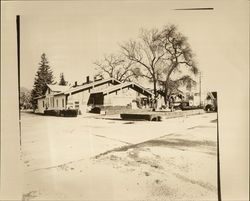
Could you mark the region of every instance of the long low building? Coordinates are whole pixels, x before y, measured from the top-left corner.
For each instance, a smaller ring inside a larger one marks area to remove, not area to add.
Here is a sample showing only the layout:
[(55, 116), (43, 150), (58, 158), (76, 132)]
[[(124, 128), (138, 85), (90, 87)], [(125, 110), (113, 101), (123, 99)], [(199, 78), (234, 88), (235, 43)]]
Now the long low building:
[(37, 113), (44, 113), (45, 110), (53, 110), (72, 109), (76, 109), (80, 111), (80, 113), (85, 113), (88, 107), (105, 106), (125, 106), (130, 105), (132, 106), (135, 101), (148, 100), (153, 97), (152, 93), (137, 83), (131, 82), (122, 83), (117, 80), (113, 78), (109, 78), (91, 82), (87, 82), (79, 86), (75, 85), (71, 87), (67, 86), (51, 85), (47, 85), (48, 87), (46, 92), (44, 96), (38, 97), (36, 98), (37, 102)]

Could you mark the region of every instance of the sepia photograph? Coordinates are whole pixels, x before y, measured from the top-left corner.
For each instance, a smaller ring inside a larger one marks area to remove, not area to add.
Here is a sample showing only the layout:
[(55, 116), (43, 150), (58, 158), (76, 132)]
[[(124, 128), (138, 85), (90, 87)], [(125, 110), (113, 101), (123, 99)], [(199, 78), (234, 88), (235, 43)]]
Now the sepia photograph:
[[(10, 199), (26, 201), (37, 200), (147, 200), (151, 201), (162, 200), (181, 201), (192, 200), (197, 201), (248, 200), (248, 157), (249, 69), (249, 1), (227, 1), (56, 1), (33, 1), (3, 2), (3, 36), (1, 40), (7, 50), (3, 52), (3, 60), (1, 70), (1, 86), (5, 85), (3, 93), (10, 95), (1, 96), (1, 116), (5, 118), (1, 124), (6, 126), (1, 138), (1, 179), (7, 180), (7, 184), (1, 182), (2, 199)], [(10, 112), (11, 108), (3, 105), (10, 104), (11, 96), (16, 102), (12, 108), (14, 117), (2, 114)], [(13, 119), (12, 130), (7, 132), (7, 127)], [(7, 89), (7, 80), (14, 91)], [(3, 174), (9, 170), (10, 166), (13, 173)], [(3, 152), (12, 148), (12, 152)], [(231, 189), (230, 184), (237, 187)], [(7, 136), (8, 132), (15, 134)]]

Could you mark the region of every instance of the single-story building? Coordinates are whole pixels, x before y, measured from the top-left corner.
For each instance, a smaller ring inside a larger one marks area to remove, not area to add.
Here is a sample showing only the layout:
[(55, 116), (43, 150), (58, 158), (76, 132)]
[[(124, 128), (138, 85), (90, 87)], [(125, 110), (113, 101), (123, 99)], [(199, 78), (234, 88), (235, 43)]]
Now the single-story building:
[(39, 113), (44, 113), (44, 110), (55, 109), (65, 109), (66, 100), (63, 96), (55, 98), (55, 95), (61, 92), (69, 89), (71, 87), (67, 86), (55, 85), (47, 84), (47, 90), (45, 94), (45, 95), (35, 98), (36, 101), (37, 99), (37, 108), (36, 112)]
[(99, 90), (96, 90), (91, 93), (89, 98), (88, 105), (97, 106), (126, 106), (131, 104), (132, 106), (133, 102), (137, 102), (142, 105), (146, 106), (147, 102), (142, 101), (145, 100), (149, 99), (153, 97), (153, 94), (149, 91), (138, 84), (133, 82), (127, 82), (117, 85), (113, 86)]
[(37, 103), (38, 107), (36, 112), (40, 113), (44, 113), (44, 110), (51, 110), (74, 109), (78, 109), (82, 114), (86, 112), (88, 107), (93, 107), (99, 105), (118, 106), (125, 106), (131, 103), (137, 99), (143, 100), (150, 98), (152, 98), (153, 94), (138, 84), (131, 82), (123, 83), (113, 78), (104, 79), (91, 82), (87, 82), (79, 86), (75, 85), (70, 87), (68, 86), (48, 85), (47, 84), (48, 88), (45, 95), (37, 98)]

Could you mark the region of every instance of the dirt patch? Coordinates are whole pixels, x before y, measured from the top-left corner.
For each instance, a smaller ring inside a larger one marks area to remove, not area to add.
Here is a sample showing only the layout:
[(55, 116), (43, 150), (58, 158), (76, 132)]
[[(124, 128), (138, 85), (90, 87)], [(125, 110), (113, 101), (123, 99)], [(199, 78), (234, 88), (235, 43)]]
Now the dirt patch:
[(177, 148), (184, 147), (192, 147), (203, 146), (216, 147), (216, 142), (207, 140), (199, 141), (189, 140), (173, 138), (175, 139), (167, 139), (159, 138), (157, 139), (151, 140), (136, 144), (128, 145), (116, 148), (100, 154), (94, 157), (96, 158), (96, 159), (104, 155), (108, 154), (112, 152), (124, 152), (130, 150), (128, 149), (133, 149), (147, 147), (155, 147), (153, 146), (162, 147), (172, 147), (170, 148), (177, 147)]
[(33, 199), (37, 197), (38, 197), (38, 195), (37, 191), (31, 191), (25, 194), (23, 194), (22, 199), (22, 201), (28, 201)]
[(186, 182), (189, 182), (193, 184), (199, 185), (201, 187), (205, 188), (207, 190), (212, 191), (216, 191), (216, 187), (206, 182), (204, 182), (196, 180), (191, 179), (179, 174), (174, 173), (175, 176), (180, 179)]
[(216, 143), (213, 141), (209, 141), (205, 140), (203, 141), (196, 141), (180, 139), (173, 139), (169, 140), (158, 139), (154, 140), (151, 140), (144, 143), (139, 146), (155, 146), (172, 147), (176, 147), (174, 146), (183, 147), (188, 147), (205, 146), (216, 146)]
[(175, 194), (173, 189), (166, 185), (162, 184), (159, 183), (161, 182), (154, 182), (156, 183), (152, 185), (150, 189), (151, 191), (151, 196), (156, 197), (158, 198), (157, 201), (158, 199), (159, 201), (159, 198), (163, 198), (164, 199), (160, 199), (160, 200), (166, 200), (166, 198), (171, 197)]
[(65, 164), (61, 165), (60, 166), (59, 164), (58, 169), (65, 171), (68, 171), (70, 168)]
[(192, 129), (196, 129), (209, 128), (213, 128), (213, 126), (196, 126), (188, 128), (189, 130)]
[(97, 137), (105, 138), (111, 140), (124, 143), (125, 144), (126, 144), (130, 145), (131, 143), (120, 140), (113, 138), (108, 137), (101, 135), (94, 135)]

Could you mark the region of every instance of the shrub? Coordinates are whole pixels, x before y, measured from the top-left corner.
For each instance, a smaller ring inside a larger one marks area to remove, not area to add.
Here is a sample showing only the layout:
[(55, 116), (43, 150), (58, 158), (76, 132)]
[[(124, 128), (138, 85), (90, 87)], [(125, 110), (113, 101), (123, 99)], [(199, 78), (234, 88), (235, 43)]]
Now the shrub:
[(60, 112), (59, 110), (45, 110), (44, 113), (44, 115), (57, 116), (59, 116)]
[(179, 106), (181, 109), (186, 108), (190, 105), (189, 104), (188, 102), (181, 102), (180, 106)]
[(120, 117), (125, 120), (140, 120), (155, 121), (160, 121), (163, 119), (160, 116), (148, 114), (139, 114), (123, 113), (119, 115), (121, 116)]
[(59, 116), (72, 117), (76, 117), (78, 112), (78, 110), (72, 109), (68, 109), (66, 110), (46, 110), (44, 111), (44, 115), (55, 116)]
[(60, 112), (60, 116), (69, 117), (76, 117), (78, 113), (78, 110), (76, 109), (67, 109), (65, 110), (61, 110)]
[(101, 110), (101, 108), (99, 107), (95, 107), (93, 108), (88, 112), (93, 113), (100, 114)]
[(185, 107), (180, 108), (183, 110), (189, 110), (202, 109), (202, 107), (198, 106), (187, 106)]

